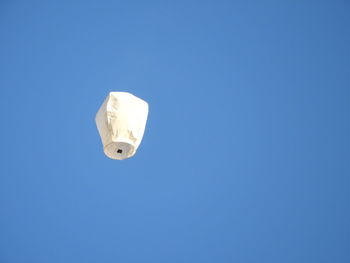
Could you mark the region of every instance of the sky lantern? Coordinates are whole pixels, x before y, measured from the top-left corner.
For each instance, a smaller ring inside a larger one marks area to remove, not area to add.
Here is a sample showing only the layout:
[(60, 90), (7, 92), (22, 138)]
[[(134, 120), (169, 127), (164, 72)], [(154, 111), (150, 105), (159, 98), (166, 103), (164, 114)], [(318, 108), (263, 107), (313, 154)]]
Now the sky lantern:
[(132, 157), (136, 152), (142, 140), (147, 120), (148, 112), (148, 103), (141, 99), (127, 92), (110, 92), (109, 94), (96, 114), (95, 122), (102, 141), (104, 153), (111, 159), (122, 160)]

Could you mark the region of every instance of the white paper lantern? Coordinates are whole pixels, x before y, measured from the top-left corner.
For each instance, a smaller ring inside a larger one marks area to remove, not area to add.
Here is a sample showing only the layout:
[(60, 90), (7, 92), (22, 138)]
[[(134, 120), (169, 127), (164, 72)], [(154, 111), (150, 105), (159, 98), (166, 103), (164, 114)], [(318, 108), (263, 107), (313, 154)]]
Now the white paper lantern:
[(137, 149), (141, 142), (145, 129), (148, 113), (148, 104), (141, 99), (127, 92), (110, 92), (97, 113), (95, 120), (102, 141), (104, 152), (109, 158), (120, 160), (132, 157), (135, 154)]

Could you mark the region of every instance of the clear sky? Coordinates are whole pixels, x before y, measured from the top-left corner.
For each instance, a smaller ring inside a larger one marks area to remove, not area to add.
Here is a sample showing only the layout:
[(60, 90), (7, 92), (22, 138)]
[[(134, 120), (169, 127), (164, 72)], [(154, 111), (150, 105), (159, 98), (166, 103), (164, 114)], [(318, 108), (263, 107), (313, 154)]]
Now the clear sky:
[[(0, 263), (55, 263), (100, 262), (201, 263), (262, 262), (271, 263), (350, 262), (350, 2), (345, 0), (313, 1), (17, 1), (2, 0), (0, 4), (0, 247)], [(109, 91), (127, 91), (147, 101), (150, 107), (149, 117), (143, 141), (136, 155), (124, 162), (106, 158), (94, 121), (95, 115)]]

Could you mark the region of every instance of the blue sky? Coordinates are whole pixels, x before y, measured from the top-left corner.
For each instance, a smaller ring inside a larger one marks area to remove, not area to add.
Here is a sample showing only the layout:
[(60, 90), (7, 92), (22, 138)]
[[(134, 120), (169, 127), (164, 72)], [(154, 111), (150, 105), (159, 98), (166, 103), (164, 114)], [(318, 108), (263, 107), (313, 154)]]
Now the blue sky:
[[(152, 262), (224, 262), (350, 262), (350, 159), (350, 15), (349, 1), (328, 1), (0, 1), (0, 114), (1, 120), (0, 179), (0, 263)], [(147, 101), (150, 107), (149, 117), (143, 141), (136, 156), (124, 161), (109, 160), (104, 154), (93, 118), (109, 91), (128, 91)]]

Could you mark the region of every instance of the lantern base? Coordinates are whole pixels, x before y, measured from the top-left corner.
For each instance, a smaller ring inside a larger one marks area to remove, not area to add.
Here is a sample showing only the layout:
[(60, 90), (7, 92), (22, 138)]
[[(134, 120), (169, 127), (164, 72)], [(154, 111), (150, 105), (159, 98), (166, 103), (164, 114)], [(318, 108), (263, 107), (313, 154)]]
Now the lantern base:
[(114, 159), (121, 160), (129, 158), (133, 156), (135, 152), (135, 147), (131, 144), (126, 142), (122, 142), (118, 141), (119, 142), (113, 142), (105, 146), (104, 151), (104, 152), (109, 158)]

